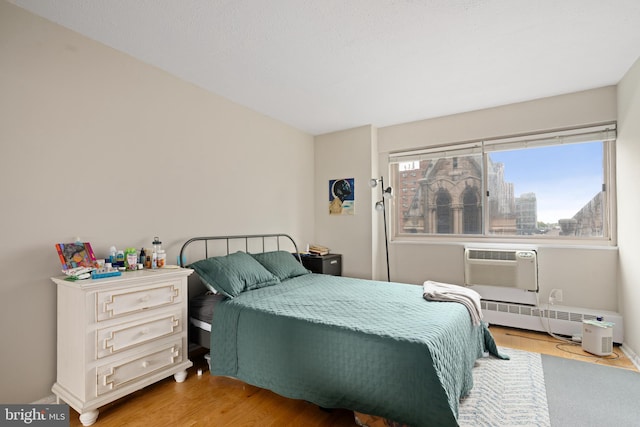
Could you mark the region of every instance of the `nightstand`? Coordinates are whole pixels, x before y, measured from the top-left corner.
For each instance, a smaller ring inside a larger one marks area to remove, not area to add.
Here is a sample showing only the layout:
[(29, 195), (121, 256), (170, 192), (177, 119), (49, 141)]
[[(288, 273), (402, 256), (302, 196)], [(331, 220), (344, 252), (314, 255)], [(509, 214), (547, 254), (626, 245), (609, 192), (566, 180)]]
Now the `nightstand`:
[(337, 276), (341, 276), (342, 272), (342, 254), (328, 254), (326, 255), (302, 255), (302, 263), (306, 268), (314, 273), (332, 275)]
[(61, 277), (52, 279), (57, 285), (57, 380), (52, 389), (58, 401), (62, 400), (80, 413), (80, 421), (86, 426), (93, 424), (98, 416), (98, 408), (113, 401), (172, 375), (178, 383), (184, 381), (192, 362), (188, 359), (187, 326), (187, 278), (193, 271), (189, 269), (158, 269), (127, 272), (115, 277), (69, 281)]

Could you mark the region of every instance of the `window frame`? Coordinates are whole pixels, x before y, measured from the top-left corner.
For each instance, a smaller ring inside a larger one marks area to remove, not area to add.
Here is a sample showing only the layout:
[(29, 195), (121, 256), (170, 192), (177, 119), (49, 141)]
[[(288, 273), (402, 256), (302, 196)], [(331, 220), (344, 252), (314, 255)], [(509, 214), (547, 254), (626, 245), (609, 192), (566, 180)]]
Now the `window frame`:
[[(392, 187), (396, 188), (389, 211), (390, 240), (395, 241), (464, 242), (475, 242), (498, 243), (506, 242), (519, 243), (539, 243), (567, 245), (615, 245), (617, 240), (616, 231), (616, 201), (615, 160), (616, 122), (609, 122), (596, 125), (494, 138), (461, 143), (445, 144), (417, 149), (388, 153), (388, 171)], [(492, 152), (576, 143), (595, 142), (603, 142), (603, 236), (549, 236), (540, 234), (530, 235), (497, 235), (489, 233), (488, 202), (487, 188), (488, 178), (488, 156)], [(394, 165), (407, 161), (448, 158), (469, 154), (480, 154), (482, 159), (482, 186), (480, 212), (482, 225), (480, 234), (407, 233), (399, 231), (400, 225), (398, 217), (403, 209), (399, 204), (398, 194), (402, 192), (398, 184), (399, 175), (404, 171), (399, 170), (394, 174)]]

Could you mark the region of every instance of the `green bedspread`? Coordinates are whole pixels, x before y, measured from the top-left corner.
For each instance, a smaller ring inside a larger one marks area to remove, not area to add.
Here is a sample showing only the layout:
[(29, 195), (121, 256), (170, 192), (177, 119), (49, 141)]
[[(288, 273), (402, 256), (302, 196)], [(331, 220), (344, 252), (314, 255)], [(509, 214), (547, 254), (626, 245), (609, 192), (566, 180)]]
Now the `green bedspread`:
[(307, 400), (325, 408), (344, 408), (382, 417), (415, 426), (456, 426), (459, 399), (471, 390), (473, 383), (471, 371), (476, 359), (482, 356), (486, 348), (495, 352), (495, 344), (485, 325), (474, 327), (464, 306), (456, 303), (425, 301), (421, 286), (309, 274), (284, 281), (280, 284), (247, 292), (218, 304), (214, 313), (211, 338), (211, 375), (227, 375), (291, 398)]

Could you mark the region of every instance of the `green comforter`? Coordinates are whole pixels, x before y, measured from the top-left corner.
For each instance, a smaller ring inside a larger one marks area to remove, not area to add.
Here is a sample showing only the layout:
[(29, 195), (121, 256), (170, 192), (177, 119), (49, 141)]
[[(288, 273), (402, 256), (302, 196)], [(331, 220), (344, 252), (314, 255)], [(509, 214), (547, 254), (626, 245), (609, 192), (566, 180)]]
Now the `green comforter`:
[(284, 281), (277, 285), (242, 293), (238, 297), (220, 302), (214, 312), (211, 339), (211, 374), (227, 375), (291, 398), (306, 400), (326, 408), (344, 408), (382, 417), (415, 426), (456, 426), (459, 399), (471, 390), (473, 383), (471, 371), (476, 359), (483, 355), (485, 347), (497, 355), (495, 344), (485, 325), (474, 327), (464, 306), (456, 303), (425, 301), (421, 286), (311, 274)]

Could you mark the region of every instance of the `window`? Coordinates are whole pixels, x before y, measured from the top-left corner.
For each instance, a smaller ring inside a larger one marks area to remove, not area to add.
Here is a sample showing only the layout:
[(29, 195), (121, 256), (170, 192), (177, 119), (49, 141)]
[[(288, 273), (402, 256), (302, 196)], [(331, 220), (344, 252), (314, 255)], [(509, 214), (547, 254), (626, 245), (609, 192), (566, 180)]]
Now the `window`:
[(390, 156), (390, 171), (395, 192), (392, 217), (394, 236), (415, 234), (428, 236), (447, 235), (498, 237), (578, 239), (610, 239), (611, 197), (613, 190), (612, 169), (615, 134), (615, 124), (521, 137), (481, 141), (402, 153), (395, 153)]

